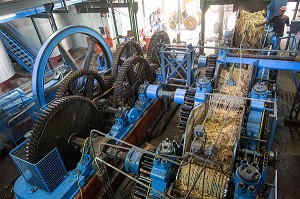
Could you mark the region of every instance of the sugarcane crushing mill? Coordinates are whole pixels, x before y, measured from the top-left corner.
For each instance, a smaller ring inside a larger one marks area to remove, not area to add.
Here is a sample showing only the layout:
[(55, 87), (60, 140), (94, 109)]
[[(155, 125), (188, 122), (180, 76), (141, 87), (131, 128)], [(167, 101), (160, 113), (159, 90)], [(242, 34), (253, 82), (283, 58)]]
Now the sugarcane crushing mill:
[[(53, 101), (46, 104), (43, 81), (33, 81), (33, 88), (37, 102), (41, 108), (41, 113), (28, 139), (10, 153), (21, 174), (13, 187), (17, 198), (95, 198), (145, 198), (274, 198), (277, 190), (277, 173), (269, 169), (276, 164), (276, 153), (272, 151), (272, 144), (276, 127), (277, 109), (276, 88), (276, 79), (271, 79), (268, 70), (297, 70), (293, 61), (277, 60), (259, 56), (253, 57), (237, 56), (221, 49), (218, 55), (210, 55), (201, 60), (206, 67), (205, 72), (201, 73), (198, 65), (194, 65), (196, 46), (181, 46), (171, 45), (168, 35), (161, 30), (153, 35), (145, 59), (138, 44), (134, 42), (130, 42), (119, 48), (113, 57), (109, 49), (102, 48), (110, 70), (100, 73), (86, 69), (89, 64), (88, 57), (84, 69), (72, 73), (65, 78), (60, 85)], [(179, 128), (174, 134), (179, 134), (182, 139), (175, 141), (164, 138), (159, 145), (144, 149), (140, 147), (145, 141), (149, 127), (160, 120), (160, 114), (171, 104), (181, 104)], [(66, 35), (63, 29), (53, 34), (61, 38), (51, 45), (42, 47), (39, 53), (40, 57), (47, 57), (53, 49)], [(134, 183), (129, 191), (117, 196), (116, 191), (127, 180)], [(47, 58), (35, 63), (35, 75), (45, 67)], [(88, 35), (93, 39), (100, 35)], [(81, 30), (70, 28), (76, 32)], [(100, 46), (106, 44), (99, 42)]]

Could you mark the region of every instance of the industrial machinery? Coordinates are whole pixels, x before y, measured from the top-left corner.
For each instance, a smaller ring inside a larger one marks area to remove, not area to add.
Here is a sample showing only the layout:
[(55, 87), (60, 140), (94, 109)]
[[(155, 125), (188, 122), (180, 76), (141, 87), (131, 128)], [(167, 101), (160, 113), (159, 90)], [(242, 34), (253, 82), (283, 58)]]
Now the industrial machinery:
[[(171, 45), (167, 34), (162, 31), (154, 34), (150, 42), (146, 59), (138, 53), (138, 47), (133, 47), (137, 53), (132, 57), (119, 55), (115, 63), (118, 73), (114, 75), (100, 75), (89, 70), (81, 70), (67, 77), (61, 85), (56, 100), (47, 105), (32, 131), (31, 137), (11, 152), (11, 156), (22, 174), (16, 182), (14, 190), (17, 198), (93, 198), (98, 191), (98, 198), (116, 198), (115, 191), (125, 176), (135, 183), (130, 194), (122, 197), (146, 198), (274, 198), (277, 188), (277, 173), (270, 168), (276, 164), (276, 152), (271, 151), (276, 126), (277, 110), (277, 92), (276, 79), (270, 78), (270, 70), (297, 70), (297, 64), (285, 57), (281, 57), (235, 54), (221, 49), (217, 55), (202, 57), (200, 64), (206, 66), (205, 72), (200, 74), (200, 68), (194, 65), (195, 51), (200, 46), (179, 46)], [(182, 139), (176, 141), (165, 139), (158, 145), (147, 150), (139, 147), (145, 140), (147, 129), (163, 109), (163, 104), (170, 100), (181, 106), (178, 133)]]
[[(73, 71), (76, 71), (80, 68), (89, 69), (93, 55), (93, 47), (96, 42), (101, 48), (107, 64), (111, 67), (112, 63), (112, 55), (109, 47), (103, 38), (96, 31), (84, 26), (69, 26), (63, 28), (51, 35), (44, 43), (36, 58), (34, 67), (33, 69), (32, 82), (24, 85), (19, 88), (13, 90), (1, 97), (0, 102), (1, 114), (2, 114), (0, 127), (1, 131), (4, 136), (9, 135), (9, 139), (1, 139), (0, 149), (6, 145), (5, 141), (10, 140), (16, 145), (20, 144), (23, 137), (28, 131), (32, 130), (33, 124), (36, 122), (40, 115), (40, 109), (45, 108), (46, 104), (52, 101), (56, 94), (57, 89), (61, 82), (67, 75)], [(76, 62), (69, 52), (64, 48), (61, 42), (68, 37), (69, 37), (75, 34), (80, 35), (80, 34), (90, 38), (91, 42), (87, 50), (82, 67), (77, 66), (82, 63)], [(49, 61), (48, 61), (53, 50), (58, 48), (62, 58), (62, 63), (51, 71), (48, 70)]]
[(180, 23), (184, 25), (185, 29), (190, 30), (195, 30), (198, 24), (199, 25), (201, 21), (201, 11), (191, 10), (191, 8), (195, 8), (196, 6), (198, 9), (198, 6), (192, 4), (196, 2), (193, 2), (184, 0), (182, 6), (180, 6), (180, 11), (178, 12), (177, 10), (172, 12), (171, 13), (169, 19), (169, 25), (172, 30), (176, 29), (176, 28), (179, 22)]

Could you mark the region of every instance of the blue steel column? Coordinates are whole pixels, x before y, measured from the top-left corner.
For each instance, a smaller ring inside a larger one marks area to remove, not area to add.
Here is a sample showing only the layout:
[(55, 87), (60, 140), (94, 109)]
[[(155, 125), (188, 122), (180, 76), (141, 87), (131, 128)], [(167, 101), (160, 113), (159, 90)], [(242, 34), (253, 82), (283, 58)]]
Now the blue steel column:
[(165, 64), (164, 51), (163, 53), (164, 50), (162, 46), (160, 50), (161, 61), (162, 79), (165, 84), (166, 82), (166, 69)]
[(191, 49), (189, 49), (189, 52), (187, 54), (187, 85), (190, 86), (191, 86), (191, 74), (192, 76), (191, 71), (192, 64), (191, 61), (192, 63), (191, 58), (192, 60), (191, 53)]

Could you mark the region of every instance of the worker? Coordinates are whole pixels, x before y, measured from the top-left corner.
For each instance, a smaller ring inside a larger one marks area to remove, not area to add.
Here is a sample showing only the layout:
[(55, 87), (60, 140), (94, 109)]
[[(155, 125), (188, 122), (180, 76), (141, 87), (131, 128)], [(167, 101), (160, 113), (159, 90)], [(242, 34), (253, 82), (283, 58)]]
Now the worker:
[(127, 33), (127, 35), (125, 36), (119, 35), (114, 39), (119, 38), (124, 38), (125, 43), (126, 42), (130, 41), (134, 41), (134, 35), (132, 30), (128, 30)]
[[(286, 6), (282, 6), (279, 8), (279, 12), (277, 16), (275, 16), (268, 20), (262, 23), (254, 25), (257, 27), (264, 25), (268, 23), (273, 23), (273, 31), (269, 33), (268, 38), (268, 44), (271, 45), (273, 44), (273, 49), (280, 49), (280, 40), (279, 38), (283, 36), (285, 24), (288, 26), (290, 25), (290, 21), (288, 16), (284, 15), (284, 14), (286, 10)], [(276, 36), (276, 44), (272, 41), (272, 37)]]

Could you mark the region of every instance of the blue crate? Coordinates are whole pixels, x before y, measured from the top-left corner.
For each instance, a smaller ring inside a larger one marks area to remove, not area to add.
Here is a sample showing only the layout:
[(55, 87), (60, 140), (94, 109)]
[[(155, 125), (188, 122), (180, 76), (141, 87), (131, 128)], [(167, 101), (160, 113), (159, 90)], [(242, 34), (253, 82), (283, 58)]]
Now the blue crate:
[(67, 171), (64, 165), (57, 148), (54, 149), (38, 162), (34, 164), (27, 161), (26, 150), (26, 145), (29, 140), (27, 139), (20, 145), (10, 152), (10, 156), (19, 170), (22, 175), (28, 183), (39, 188), (48, 193), (51, 193), (64, 179), (67, 174)]
[(38, 119), (34, 113), (38, 110), (38, 108), (34, 101), (32, 97), (27, 97), (24, 92), (20, 89), (16, 89), (0, 97), (0, 132), (9, 134), (12, 141), (13, 141), (16, 146), (18, 141), (28, 132), (31, 131), (33, 126), (34, 122)]

